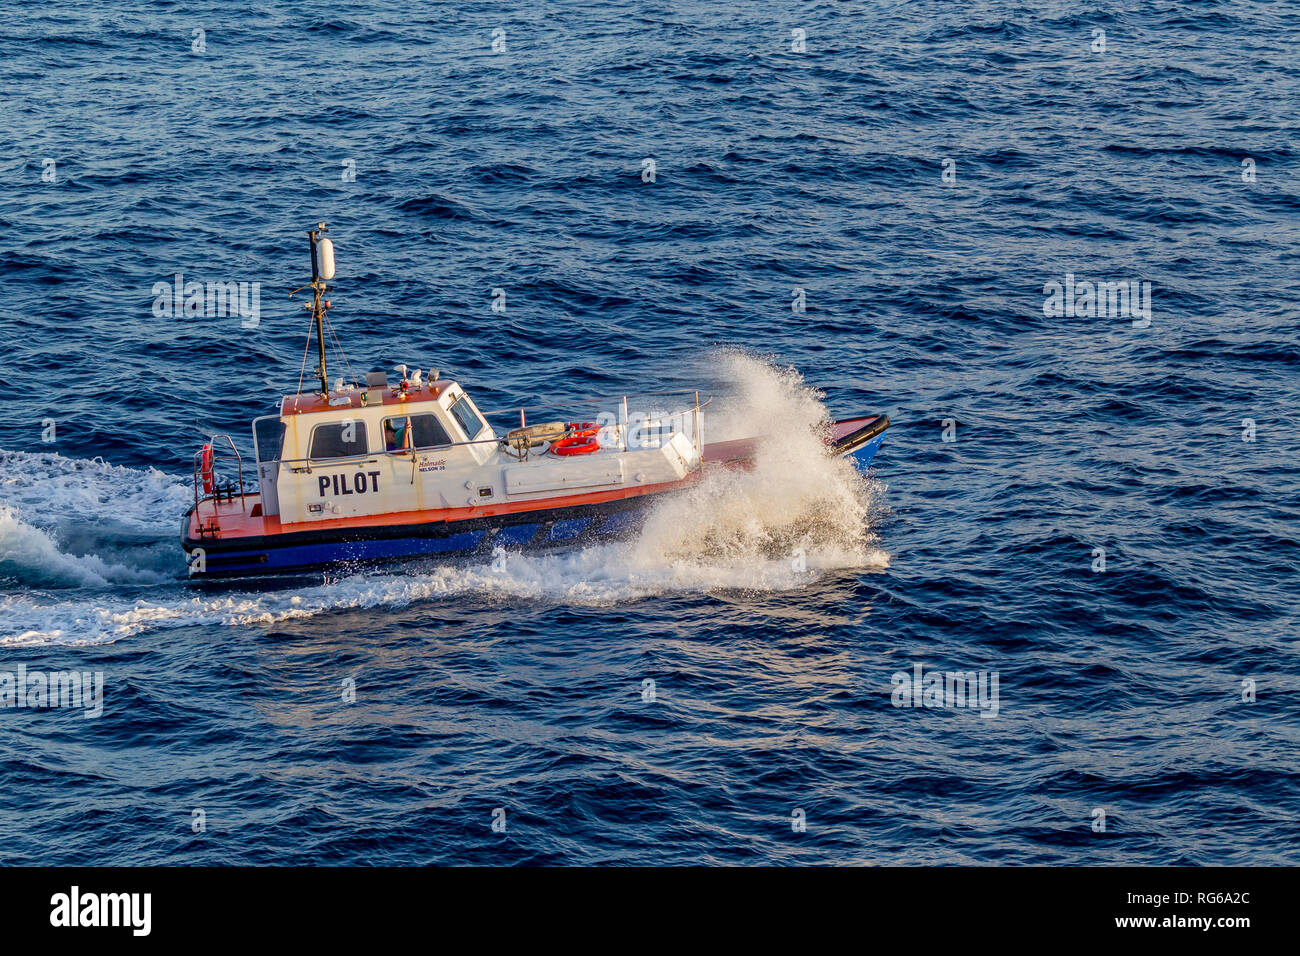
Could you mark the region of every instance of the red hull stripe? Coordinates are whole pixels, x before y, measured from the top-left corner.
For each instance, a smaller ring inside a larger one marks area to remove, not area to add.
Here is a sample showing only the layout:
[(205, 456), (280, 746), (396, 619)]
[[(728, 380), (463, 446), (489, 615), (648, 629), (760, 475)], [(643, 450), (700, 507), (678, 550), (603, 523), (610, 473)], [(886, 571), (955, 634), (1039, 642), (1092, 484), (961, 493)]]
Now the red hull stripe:
[[(699, 478), (697, 472), (679, 481), (627, 488), (489, 505), (401, 512), (324, 519), (306, 522), (282, 523), (277, 516), (249, 516), (242, 502), (238, 501), (217, 503), (220, 530), (216, 537), (222, 540), (315, 530), (389, 526), (428, 523), (441, 521), (454, 522), (467, 519), (580, 506), (659, 493), (682, 487)], [(211, 523), (213, 501), (203, 501), (199, 508), (205, 524)], [(189, 525), (189, 538), (197, 540), (199, 536), (196, 516), (191, 514)], [(249, 494), (250, 504), (258, 500), (259, 496)]]

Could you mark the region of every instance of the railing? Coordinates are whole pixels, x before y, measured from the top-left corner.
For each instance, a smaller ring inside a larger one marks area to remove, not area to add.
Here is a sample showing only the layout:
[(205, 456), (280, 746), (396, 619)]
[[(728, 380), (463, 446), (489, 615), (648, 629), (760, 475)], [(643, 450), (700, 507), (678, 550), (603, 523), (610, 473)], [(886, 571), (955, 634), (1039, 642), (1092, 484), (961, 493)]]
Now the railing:
[(540, 409), (549, 409), (554, 410), (571, 409), (575, 406), (582, 404), (616, 402), (620, 404), (626, 404), (629, 398), (640, 400), (652, 400), (680, 396), (693, 396), (696, 406), (703, 407), (712, 400), (711, 395), (702, 405), (699, 401), (699, 390), (689, 389), (682, 389), (659, 392), (645, 393), (628, 393), (617, 399), (607, 395), (579, 396), (565, 399), (560, 402), (552, 402), (527, 406), (513, 406), (482, 413), (485, 417), (493, 415), (503, 415), (518, 412), (523, 413)]
[[(213, 455), (213, 519), (217, 518), (216, 502), (221, 500), (221, 491), (216, 481), (216, 469), (220, 458), (217, 452), (218, 439), (224, 438), (229, 445), (237, 463), (237, 472), (239, 488), (239, 495), (242, 501), (245, 496), (245, 492), (242, 471), (242, 457), (229, 434), (220, 434), (211, 436), (208, 445), (212, 447)], [(197, 518), (200, 501), (208, 498), (200, 499), (199, 494), (201, 459), (203, 447), (194, 453), (193, 463), (194, 512)], [(227, 501), (232, 497), (227, 491)]]
[[(649, 428), (652, 422), (689, 420), (691, 425), (689, 438), (700, 456), (703, 452), (703, 411), (712, 401), (712, 395), (701, 402), (698, 391), (683, 390), (632, 396), (638, 400), (680, 395), (694, 395), (691, 406), (676, 412), (651, 412), (652, 417), (629, 417), (628, 396), (620, 398), (614, 412), (615, 420), (600, 427), (613, 430), (620, 451), (627, 451), (629, 434), (635, 430)], [(524, 447), (522, 455), (515, 454), (507, 437), (495, 435), (489, 438), (357, 454), (335, 458), (306, 458), (259, 460), (259, 465), (276, 462), (289, 468), (291, 472), (311, 474), (312, 467), (331, 467), (340, 465), (377, 463), (382, 455), (402, 457), (416, 453), (477, 445), (497, 445), (522, 460), (529, 458), (528, 447)], [(562, 405), (557, 403), (519, 407), (483, 413), (484, 418), (517, 413), (525, 428), (528, 412), (545, 409), (555, 411), (566, 409), (585, 401), (612, 401), (606, 396), (590, 399), (578, 398), (565, 400)], [(659, 447), (638, 442), (636, 447)]]
[[(702, 410), (712, 402), (712, 395), (701, 402), (699, 390), (678, 390), (665, 392), (637, 394), (632, 397), (651, 406), (652, 410), (630, 414), (628, 396), (617, 399), (614, 411), (598, 413), (595, 425), (613, 436), (605, 441), (616, 444), (622, 452), (629, 450), (629, 438), (636, 432), (653, 431), (660, 433), (657, 439), (639, 439), (633, 443), (636, 448), (661, 447), (666, 422), (668, 435), (685, 432), (699, 456), (703, 455), (703, 429)], [(527, 427), (529, 412), (567, 410), (580, 403), (616, 401), (606, 396), (566, 399), (563, 404), (554, 403), (495, 410), (483, 414), (487, 417), (518, 413), (520, 429)], [(668, 397), (693, 396), (693, 403), (688, 407), (674, 412), (652, 407)], [(503, 439), (504, 449), (523, 462), (530, 457), (531, 442), (525, 439), (510, 443)], [(679, 423), (690, 427), (674, 427)]]

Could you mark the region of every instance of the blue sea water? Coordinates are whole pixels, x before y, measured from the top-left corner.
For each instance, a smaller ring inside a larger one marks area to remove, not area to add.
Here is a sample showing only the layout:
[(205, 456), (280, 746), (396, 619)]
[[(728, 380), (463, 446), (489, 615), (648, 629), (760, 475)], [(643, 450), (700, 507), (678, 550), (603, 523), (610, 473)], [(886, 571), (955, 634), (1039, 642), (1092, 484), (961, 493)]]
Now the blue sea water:
[[(103, 715), (0, 707), (0, 862), (127, 864), (1298, 864), (1300, 860), (1300, 636), (1297, 632), (1300, 193), (1300, 12), (1292, 3), (1181, 2), (439, 3), (0, 2), (0, 389), (0, 669), (103, 671)], [(332, 317), (355, 370), (439, 366), (490, 408), (591, 393), (714, 386), (795, 419), (812, 399), (783, 369), (795, 369), (834, 417), (886, 411), (894, 422), (868, 479), (776, 471), (683, 505), (647, 542), (512, 559), (506, 575), (456, 562), (201, 591), (186, 582), (177, 538), (194, 448), (214, 431), (238, 435), (298, 384), (307, 317), (287, 293), (307, 280), (306, 228), (328, 220), (340, 260)], [(185, 279), (260, 283), (260, 319), (154, 316), (154, 283)], [(1046, 284), (1076, 280), (1151, 283), (1151, 319), (1045, 314)], [(894, 706), (895, 673), (996, 673), (999, 711)], [(791, 569), (791, 542), (805, 550), (808, 570)]]

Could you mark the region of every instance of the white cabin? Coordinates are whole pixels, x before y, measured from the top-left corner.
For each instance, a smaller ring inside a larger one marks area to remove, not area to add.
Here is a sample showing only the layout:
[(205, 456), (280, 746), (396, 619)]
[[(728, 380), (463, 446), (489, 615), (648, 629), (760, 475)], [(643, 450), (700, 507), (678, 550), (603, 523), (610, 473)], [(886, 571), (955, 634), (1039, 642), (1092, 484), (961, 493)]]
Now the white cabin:
[(417, 520), (410, 512), (452, 511), (491, 514), (511, 510), (514, 503), (626, 489), (630, 495), (650, 486), (680, 481), (701, 466), (702, 412), (698, 402), (686, 412), (629, 417), (626, 406), (602, 416), (597, 452), (564, 458), (552, 453), (547, 442), (519, 441), (515, 431), (500, 439), (469, 396), (455, 381), (443, 380), (390, 387), (383, 373), (369, 376), (367, 387), (284, 396), (279, 414), (258, 418), (253, 426), (263, 516), (278, 516), (282, 525), (393, 515), (397, 524)]

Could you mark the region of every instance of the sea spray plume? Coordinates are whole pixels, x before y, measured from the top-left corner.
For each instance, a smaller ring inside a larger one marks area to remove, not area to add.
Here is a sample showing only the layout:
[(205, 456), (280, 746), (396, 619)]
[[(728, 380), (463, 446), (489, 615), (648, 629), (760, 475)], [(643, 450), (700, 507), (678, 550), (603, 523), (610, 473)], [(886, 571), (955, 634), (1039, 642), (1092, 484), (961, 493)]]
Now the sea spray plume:
[(806, 385), (799, 373), (738, 350), (726, 350), (717, 355), (717, 367), (730, 394), (705, 422), (706, 442), (758, 435), (758, 445), (751, 469), (742, 470), (715, 469), (690, 490), (659, 503), (652, 512), (638, 546), (641, 561), (699, 558), (730, 562), (770, 560), (806, 561), (809, 567), (881, 566), (888, 557), (873, 546), (869, 515), (877, 484), (866, 480), (848, 460), (828, 455), (824, 441), (830, 421), (820, 392)]

